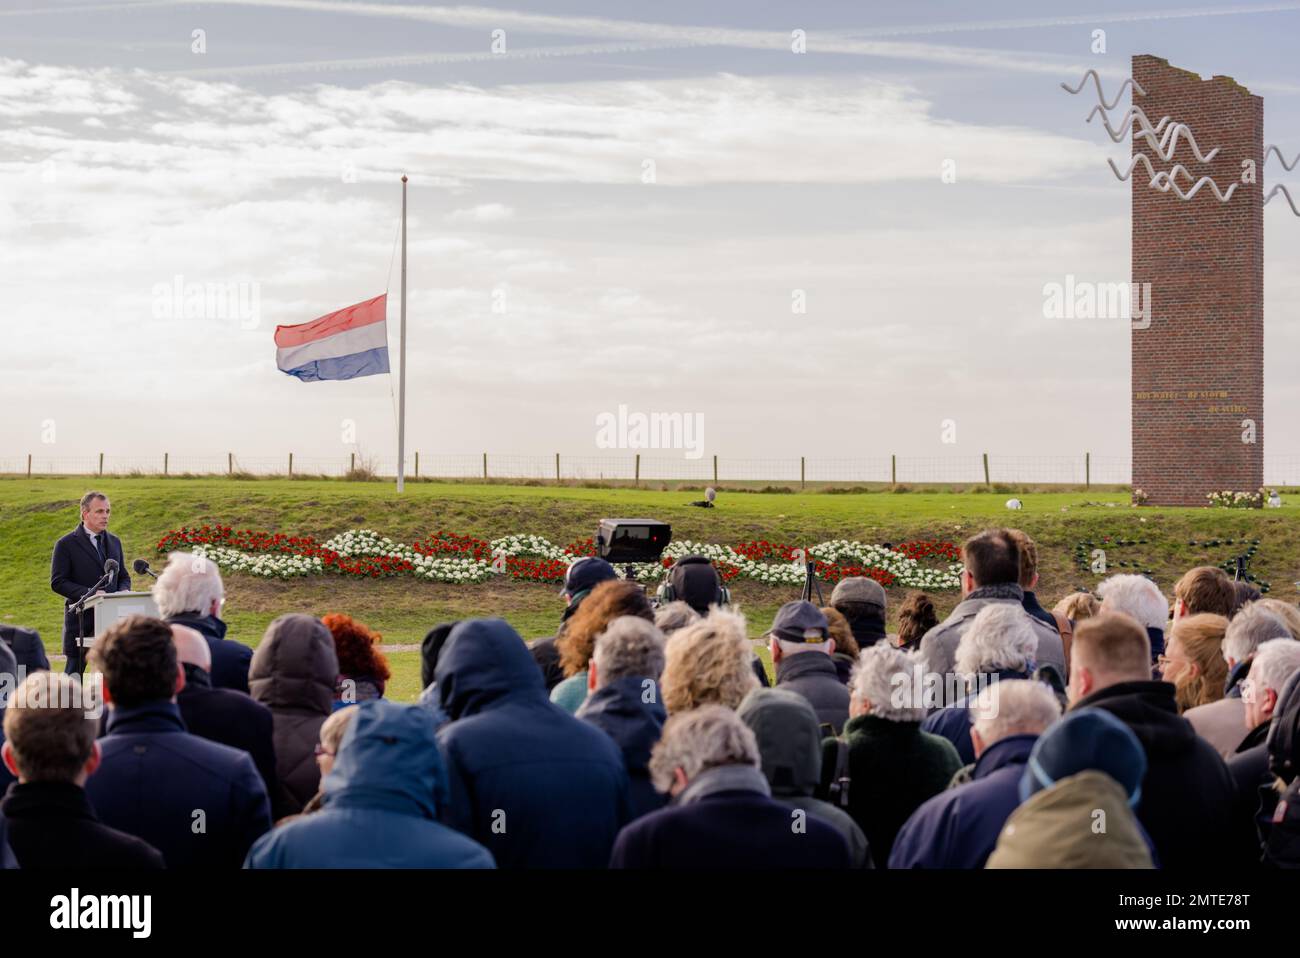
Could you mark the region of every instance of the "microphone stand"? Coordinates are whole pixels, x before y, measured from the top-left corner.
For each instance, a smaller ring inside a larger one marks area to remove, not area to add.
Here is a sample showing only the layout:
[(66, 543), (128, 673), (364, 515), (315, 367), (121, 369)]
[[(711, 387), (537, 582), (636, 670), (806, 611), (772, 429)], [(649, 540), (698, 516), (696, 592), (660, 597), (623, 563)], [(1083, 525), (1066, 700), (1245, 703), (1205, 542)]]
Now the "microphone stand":
[(113, 577), (114, 573), (105, 573), (99, 580), (84, 593), (80, 598), (69, 607), (77, 614), (78, 630), (77, 647), (84, 650), (84, 627), (83, 616), (85, 604), (101, 587), (108, 584), (109, 579)]

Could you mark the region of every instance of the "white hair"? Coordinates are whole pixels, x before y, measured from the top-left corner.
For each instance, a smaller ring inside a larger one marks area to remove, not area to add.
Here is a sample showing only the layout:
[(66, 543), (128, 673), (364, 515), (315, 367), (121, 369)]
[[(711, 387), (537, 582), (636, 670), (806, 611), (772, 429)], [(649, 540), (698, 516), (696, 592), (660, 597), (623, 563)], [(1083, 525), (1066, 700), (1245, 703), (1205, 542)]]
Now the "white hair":
[(1287, 681), (1300, 667), (1300, 641), (1289, 638), (1276, 638), (1263, 642), (1255, 653), (1250, 670), (1249, 679), (1256, 694), (1269, 689), (1280, 695)]
[(980, 691), (971, 707), (972, 727), (978, 731), (986, 746), (1012, 735), (1024, 734), (1037, 735), (1042, 733), (1059, 718), (1061, 711), (1059, 700), (1047, 685), (1033, 680), (1004, 679), (993, 683)]
[(1169, 618), (1169, 602), (1155, 583), (1147, 577), (1136, 574), (1120, 574), (1109, 577), (1098, 585), (1097, 594), (1102, 596), (1103, 611), (1117, 611), (1127, 614), (1145, 628), (1164, 630)]
[(969, 676), (981, 673), (990, 673), (1005, 669), (1025, 671), (1037, 653), (1038, 639), (1029, 616), (1017, 603), (994, 603), (986, 606), (979, 611), (960, 639), (955, 654), (954, 669), (957, 673)]
[(773, 636), (776, 640), (783, 656), (790, 656), (802, 653), (817, 651), (827, 655), (831, 654), (834, 648), (834, 639), (819, 643), (809, 643), (790, 641)]
[(602, 686), (623, 677), (643, 677), (658, 680), (663, 671), (665, 660), (665, 640), (661, 631), (652, 623), (637, 616), (621, 616), (616, 618), (596, 637), (593, 656), (596, 667), (597, 683)]
[(162, 618), (185, 613), (209, 614), (213, 602), (224, 598), (224, 588), (219, 570), (215, 562), (204, 557), (182, 552), (172, 552), (168, 558), (168, 563), (152, 587), (152, 594)]
[(649, 769), (654, 787), (661, 793), (668, 793), (673, 785), (675, 769), (681, 768), (689, 783), (703, 772), (715, 767), (745, 765), (757, 768), (760, 764), (760, 753), (754, 733), (731, 709), (721, 705), (711, 704), (671, 716), (665, 724), (662, 733), (651, 754)]
[(885, 642), (879, 642), (862, 651), (852, 672), (849, 685), (852, 702), (870, 704), (870, 714), (887, 720), (899, 722), (920, 722), (925, 716), (925, 712), (920, 671), (921, 665), (913, 653), (905, 652)]
[(1265, 607), (1251, 603), (1229, 621), (1222, 644), (1223, 659), (1237, 663), (1245, 661), (1255, 654), (1262, 644), (1272, 639), (1292, 637), (1290, 631), (1283, 619)]
[(655, 613), (655, 624), (666, 637), (679, 630), (700, 620), (701, 616), (690, 606), (685, 601), (677, 600), (658, 607)]

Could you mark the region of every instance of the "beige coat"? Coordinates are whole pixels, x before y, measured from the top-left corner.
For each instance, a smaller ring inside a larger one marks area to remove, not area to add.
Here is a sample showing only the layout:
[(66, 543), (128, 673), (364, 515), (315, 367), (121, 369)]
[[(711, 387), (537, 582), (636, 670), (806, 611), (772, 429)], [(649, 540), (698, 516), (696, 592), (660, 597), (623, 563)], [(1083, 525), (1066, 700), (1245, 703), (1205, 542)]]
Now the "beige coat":
[(1061, 780), (1052, 786), (1031, 796), (1007, 820), (985, 868), (1011, 869), (1154, 868), (1151, 853), (1122, 786), (1102, 771), (1088, 770)]
[(1183, 713), (1183, 717), (1190, 722), (1198, 735), (1205, 739), (1226, 759), (1235, 753), (1237, 747), (1249, 732), (1245, 723), (1245, 706), (1241, 697), (1226, 697), (1217, 701), (1195, 707)]

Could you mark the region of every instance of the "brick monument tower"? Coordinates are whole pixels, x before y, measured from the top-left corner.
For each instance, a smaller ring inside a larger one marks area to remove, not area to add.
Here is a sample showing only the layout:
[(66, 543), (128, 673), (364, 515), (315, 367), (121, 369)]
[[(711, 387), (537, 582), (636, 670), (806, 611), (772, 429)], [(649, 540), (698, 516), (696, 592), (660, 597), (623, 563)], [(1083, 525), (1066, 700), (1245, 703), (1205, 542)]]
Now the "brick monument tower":
[[(1151, 175), (1140, 161), (1132, 175), (1132, 282), (1136, 290), (1149, 283), (1148, 321), (1135, 317), (1131, 333), (1132, 421), (1132, 480), (1156, 504), (1206, 505), (1206, 494), (1214, 490), (1255, 491), (1263, 484), (1263, 101), (1230, 78), (1219, 76), (1206, 80), (1148, 54), (1132, 58), (1132, 78), (1146, 93), (1132, 92), (1132, 101), (1155, 126), (1167, 115), (1169, 124), (1187, 124), (1203, 157), (1220, 148), (1208, 164), (1199, 161), (1186, 135), (1175, 136), (1176, 147), (1169, 159), (1144, 136), (1132, 137), (1133, 157), (1144, 152), (1157, 173), (1173, 171), (1175, 185), (1186, 195), (1207, 175), (1223, 194), (1237, 184), (1227, 202), (1221, 202), (1207, 182), (1188, 200), (1151, 186)], [(1180, 163), (1190, 176), (1173, 169)]]

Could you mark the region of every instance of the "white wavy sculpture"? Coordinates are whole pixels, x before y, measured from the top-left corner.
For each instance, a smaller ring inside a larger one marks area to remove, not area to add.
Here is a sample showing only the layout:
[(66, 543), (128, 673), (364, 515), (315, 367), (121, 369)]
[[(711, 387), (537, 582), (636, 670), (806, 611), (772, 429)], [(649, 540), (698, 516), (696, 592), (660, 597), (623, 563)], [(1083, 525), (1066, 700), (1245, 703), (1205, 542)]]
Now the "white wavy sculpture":
[(1091, 122), (1092, 118), (1099, 113), (1103, 116), (1103, 125), (1113, 142), (1119, 142), (1127, 136), (1135, 121), (1140, 123), (1144, 132), (1160, 135), (1171, 118), (1167, 115), (1161, 118), (1157, 124), (1152, 126), (1144, 111), (1139, 107), (1131, 107), (1118, 129), (1112, 127), (1109, 116), (1101, 105), (1097, 105), (1087, 117), (1086, 122)]
[(1127, 171), (1122, 174), (1112, 158), (1107, 161), (1117, 179), (1124, 181), (1128, 180), (1133, 173), (1136, 166), (1140, 163), (1144, 164), (1149, 176), (1154, 178), (1157, 174), (1148, 156), (1144, 153), (1138, 153), (1133, 156)]
[(1300, 160), (1300, 153), (1288, 164), (1284, 156), (1280, 150), (1276, 145), (1268, 145), (1265, 150), (1264, 159), (1264, 163), (1266, 164), (1271, 153), (1276, 154), (1278, 158), (1285, 170), (1291, 171)]
[(1208, 185), (1222, 204), (1228, 202), (1239, 184), (1235, 182), (1230, 185), (1226, 192), (1221, 191), (1211, 177), (1205, 176), (1196, 181), (1191, 190), (1185, 193), (1178, 187), (1175, 178), (1178, 172), (1183, 172), (1189, 179), (1193, 176), (1180, 164), (1176, 164), (1170, 171), (1158, 173), (1150, 182), (1150, 186), (1163, 192), (1173, 191), (1181, 199), (1185, 201), (1192, 199), (1201, 188)]
[(1191, 129), (1186, 123), (1175, 123), (1166, 129), (1161, 139), (1157, 141), (1153, 133), (1145, 131), (1135, 134), (1136, 138), (1144, 139), (1162, 159), (1167, 161), (1172, 159), (1177, 149), (1179, 136), (1185, 137), (1198, 161), (1202, 163), (1211, 163), (1222, 147), (1216, 147), (1207, 154), (1202, 154)]
[(1145, 90), (1135, 81), (1131, 78), (1126, 79), (1117, 92), (1114, 101), (1108, 104), (1106, 103), (1099, 75), (1095, 69), (1089, 69), (1082, 77), (1077, 87), (1072, 89), (1067, 83), (1061, 82), (1060, 87), (1070, 94), (1078, 94), (1084, 87), (1088, 79), (1092, 79), (1095, 85), (1098, 99), (1101, 105), (1107, 110), (1115, 109), (1126, 88), (1130, 86), (1137, 94), (1145, 96)]
[(1274, 195), (1280, 193), (1284, 196), (1294, 215), (1300, 218), (1300, 211), (1297, 207), (1285, 185), (1277, 183), (1267, 195), (1263, 201), (1265, 205), (1272, 199)]

